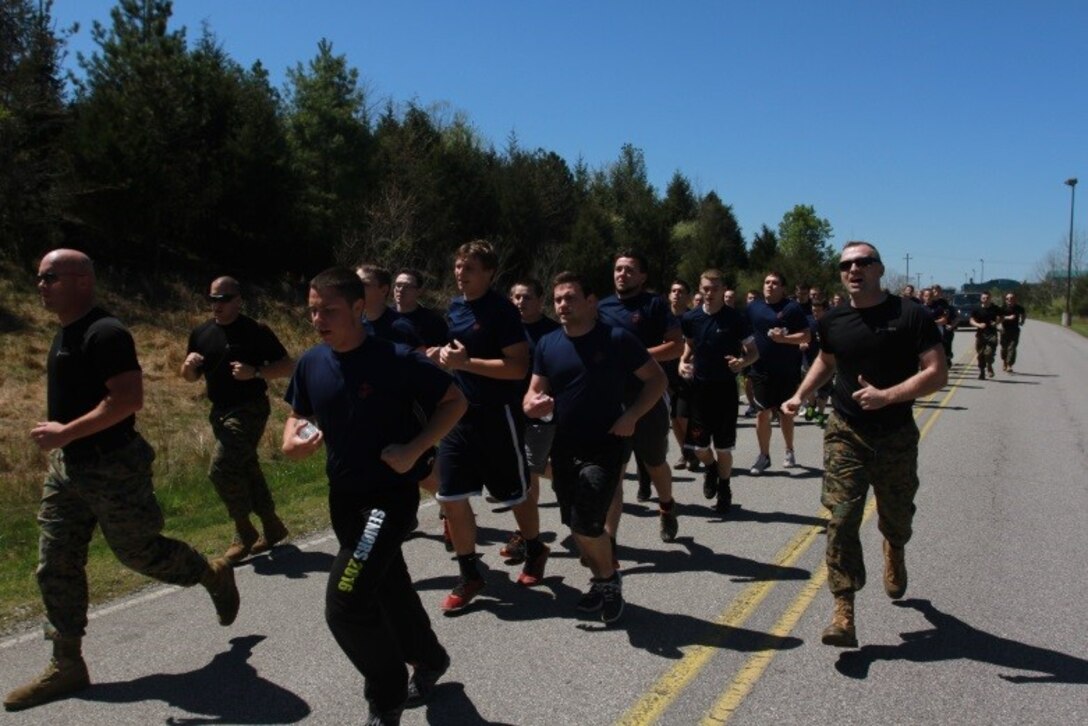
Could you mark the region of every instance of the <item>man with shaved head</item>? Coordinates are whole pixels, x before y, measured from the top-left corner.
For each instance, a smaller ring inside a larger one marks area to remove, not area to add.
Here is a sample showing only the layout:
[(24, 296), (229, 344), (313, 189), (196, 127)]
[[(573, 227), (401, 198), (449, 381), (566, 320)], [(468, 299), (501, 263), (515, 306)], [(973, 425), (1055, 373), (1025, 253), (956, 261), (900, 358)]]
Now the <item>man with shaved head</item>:
[(230, 563), (221, 558), (210, 562), (188, 544), (162, 536), (163, 515), (154, 494), (151, 475), (154, 451), (135, 429), (135, 414), (143, 405), (142, 374), (131, 335), (117, 319), (95, 304), (95, 277), (92, 262), (84, 253), (59, 248), (44, 256), (35, 279), (44, 308), (56, 315), (62, 327), (55, 337), (47, 359), (47, 419), (30, 430), (31, 440), (50, 456), (38, 518), (41, 529), (37, 578), (46, 611), (46, 638), (53, 641), (53, 657), (48, 667), (35, 679), (9, 693), (4, 700), (5, 710), (19, 710), (36, 706), (85, 688), (91, 682), (80, 648), (88, 621), (87, 548), (97, 523), (106, 541), (123, 564), (151, 578), (181, 586), (203, 585), (211, 595), (221, 625), (231, 625), (239, 609), (239, 597)]
[[(236, 279), (224, 276), (212, 281), (207, 297), (214, 317), (192, 331), (188, 344), (188, 352), (179, 373), (185, 380), (193, 382), (204, 376), (212, 409), (209, 419), (217, 442), (208, 474), (235, 525), (236, 535), (223, 556), (233, 564), (251, 555), (267, 551), (287, 536), (287, 528), (276, 514), (274, 502), (260, 466), (257, 449), (270, 413), (266, 380), (291, 375), (295, 364), (270, 328), (241, 313), (243, 303), (240, 285)], [(259, 533), (249, 519), (255, 513), (263, 525)]]

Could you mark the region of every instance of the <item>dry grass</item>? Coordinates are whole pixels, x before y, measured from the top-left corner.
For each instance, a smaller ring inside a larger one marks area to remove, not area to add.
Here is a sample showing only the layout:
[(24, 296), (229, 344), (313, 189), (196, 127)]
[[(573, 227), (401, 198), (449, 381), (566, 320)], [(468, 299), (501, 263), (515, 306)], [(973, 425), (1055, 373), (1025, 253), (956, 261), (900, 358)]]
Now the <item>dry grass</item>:
[[(202, 295), (204, 282), (189, 286), (180, 281), (156, 282), (153, 290), (142, 289), (122, 272), (106, 272), (100, 284), (100, 303), (131, 327), (144, 373), (145, 407), (138, 417), (138, 429), (156, 450), (155, 486), (167, 518), (166, 533), (184, 539), (208, 554), (221, 552), (232, 534), (223, 508), (205, 475), (212, 442), (203, 383), (186, 383), (178, 374), (190, 330), (209, 317)], [(9, 630), (42, 612), (33, 572), (37, 557), (37, 527), (35, 519), (46, 458), (30, 441), (28, 434), (35, 423), (45, 418), (45, 360), (58, 324), (40, 306), (29, 270), (0, 267), (0, 470), (0, 631)], [(279, 451), (279, 438), (288, 407), (282, 402), (285, 380), (270, 382), (273, 413), (261, 445), (261, 456), (281, 514), (296, 535), (326, 524), (325, 484), (319, 456), (297, 465), (285, 461)], [(288, 289), (251, 297), (256, 315), (272, 327), (293, 356), (316, 342), (302, 312), (301, 300)], [(148, 581), (119, 565), (96, 535), (88, 567), (94, 601), (100, 601), (145, 586)]]

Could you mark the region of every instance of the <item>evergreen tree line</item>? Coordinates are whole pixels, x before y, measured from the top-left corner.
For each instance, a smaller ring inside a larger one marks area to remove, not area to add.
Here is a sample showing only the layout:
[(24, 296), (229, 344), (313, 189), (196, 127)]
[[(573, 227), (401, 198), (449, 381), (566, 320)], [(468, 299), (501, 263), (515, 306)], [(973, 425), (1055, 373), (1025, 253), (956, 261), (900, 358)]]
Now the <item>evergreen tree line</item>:
[(76, 56), (82, 73), (67, 86), (61, 69), (68, 30), (56, 30), (48, 0), (0, 0), (0, 238), (5, 256), (25, 262), (60, 243), (85, 250), (96, 259), (151, 273), (229, 271), (244, 277), (303, 279), (329, 264), (370, 260), (393, 267), (415, 266), (437, 280), (447, 279), (452, 249), (471, 238), (489, 238), (501, 252), (500, 284), (530, 274), (545, 280), (563, 268), (597, 275), (603, 290), (611, 286), (609, 263), (614, 250), (634, 246), (651, 259), (651, 285), (665, 290), (675, 275), (695, 285), (700, 270), (718, 266), (740, 287), (758, 286), (766, 269), (780, 269), (792, 283), (835, 284), (831, 224), (808, 205), (794, 205), (774, 230), (765, 225), (747, 243), (731, 208), (713, 191), (700, 195), (678, 170), (662, 195), (649, 183), (643, 151), (625, 144), (614, 162), (593, 170), (580, 160), (572, 165), (553, 151), (523, 149), (512, 135), (500, 151), (476, 133), (466, 116), (413, 104), (375, 103), (360, 84), (358, 71), (324, 39), (313, 58), (288, 70), (285, 88), (276, 90), (260, 62), (247, 69), (231, 59), (208, 27), (191, 43), (184, 28), (172, 28), (169, 0), (119, 0), (108, 25), (95, 22), (91, 31), (97, 49), (88, 57)]

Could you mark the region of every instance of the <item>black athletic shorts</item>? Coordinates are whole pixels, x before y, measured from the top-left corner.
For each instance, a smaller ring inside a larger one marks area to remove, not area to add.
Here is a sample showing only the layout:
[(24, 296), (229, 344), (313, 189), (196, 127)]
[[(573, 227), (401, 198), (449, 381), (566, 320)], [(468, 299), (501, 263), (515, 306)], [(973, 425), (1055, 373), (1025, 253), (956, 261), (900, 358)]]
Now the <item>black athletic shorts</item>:
[(599, 537), (604, 531), (605, 520), (626, 461), (630, 454), (630, 440), (610, 435), (593, 442), (581, 441), (564, 443), (557, 439), (552, 451), (552, 485), (559, 505), (561, 521), (577, 534), (589, 537)]
[(525, 452), (529, 471), (540, 476), (545, 473), (551, 448), (555, 437), (556, 427), (554, 423), (545, 423), (535, 419), (527, 421), (525, 431)]
[(669, 411), (671, 419), (682, 418), (688, 418), (690, 415), (690, 391), (691, 381), (679, 378), (675, 381), (670, 381), (670, 386), (668, 391)]
[(691, 414), (684, 448), (693, 449), (708, 449), (712, 444), (717, 451), (730, 451), (736, 446), (736, 436), (739, 398), (736, 380), (732, 378), (724, 381), (710, 381), (696, 380), (691, 382)]
[(777, 409), (795, 393), (801, 382), (801, 375), (799, 367), (794, 373), (779, 373), (770, 374), (760, 373), (753, 370), (750, 376), (753, 386), (753, 405), (759, 410)]
[(524, 435), (525, 417), (520, 407), (470, 406), (467, 412), (441, 442), (437, 459), (439, 478), (439, 488), (435, 498), (440, 501), (453, 501), (481, 495), (484, 488), (501, 503), (508, 506), (518, 504), (526, 499), (529, 486), (529, 474), (524, 452)]
[(649, 467), (656, 467), (665, 463), (668, 449), (668, 437), (671, 429), (669, 415), (663, 398), (637, 422), (631, 441), (631, 450), (635, 452), (643, 465)]

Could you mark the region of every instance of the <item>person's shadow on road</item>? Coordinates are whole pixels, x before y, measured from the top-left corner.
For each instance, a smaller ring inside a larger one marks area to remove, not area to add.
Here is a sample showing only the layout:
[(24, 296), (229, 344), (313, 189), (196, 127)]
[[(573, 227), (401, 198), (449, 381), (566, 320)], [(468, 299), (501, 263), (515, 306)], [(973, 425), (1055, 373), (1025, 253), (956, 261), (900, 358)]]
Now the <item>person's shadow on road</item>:
[(192, 716), (169, 716), (165, 723), (191, 725), (224, 723), (237, 724), (274, 724), (299, 722), (311, 714), (311, 708), (304, 700), (290, 690), (263, 678), (248, 662), (254, 647), (267, 637), (262, 635), (250, 635), (230, 639), (231, 650), (215, 655), (208, 664), (198, 670), (176, 674), (155, 674), (128, 681), (94, 684), (76, 697), (83, 700), (110, 703), (133, 703), (154, 700), (161, 701)]
[(465, 726), (511, 726), (505, 722), (491, 721), (484, 718), (471, 700), (466, 692), (463, 684), (456, 682), (444, 682), (437, 685), (427, 707), (426, 718), (428, 724), (440, 724), (444, 726), (451, 724), (457, 724)]
[(272, 576), (279, 575), (291, 579), (305, 579), (312, 573), (326, 573), (330, 571), (335, 558), (332, 554), (318, 551), (305, 551), (292, 544), (276, 546), (267, 556), (260, 556), (252, 558), (248, 562), (252, 567), (255, 574)]
[(897, 645), (867, 645), (858, 650), (841, 653), (835, 668), (845, 676), (857, 679), (866, 679), (873, 663), (880, 660), (904, 660), (914, 662), (927, 662), (969, 659), (1021, 671), (1033, 671), (1042, 675), (1000, 674), (1001, 678), (1010, 683), (1055, 683), (1088, 684), (1088, 661), (1064, 653), (1019, 642), (979, 630), (956, 617), (938, 610), (929, 600), (909, 599), (893, 603), (897, 606), (917, 609), (934, 627), (930, 629), (899, 634), (903, 642)]

